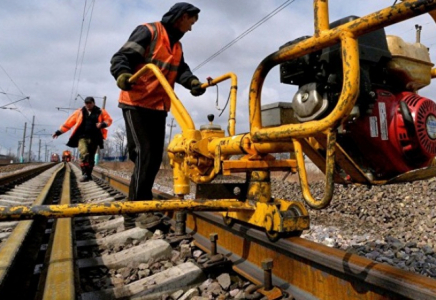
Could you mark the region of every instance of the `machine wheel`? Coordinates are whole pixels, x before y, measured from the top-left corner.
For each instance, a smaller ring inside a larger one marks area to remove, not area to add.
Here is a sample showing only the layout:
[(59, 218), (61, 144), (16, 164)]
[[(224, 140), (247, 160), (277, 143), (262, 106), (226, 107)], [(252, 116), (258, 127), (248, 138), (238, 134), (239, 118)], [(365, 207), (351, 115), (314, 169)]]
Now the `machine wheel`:
[(231, 227), (235, 224), (235, 220), (234, 219), (229, 217), (223, 216), (223, 221), (227, 226)]
[(283, 236), (286, 238), (295, 237), (300, 237), (302, 235), (303, 231), (299, 230), (300, 231), (295, 231), (287, 233)]
[[(303, 232), (302, 230), (296, 230), (298, 231), (286, 232), (266, 231), (266, 234), (268, 238), (271, 242), (275, 242), (282, 238), (296, 237), (300, 237)], [(294, 204), (289, 207), (287, 211), (281, 211), (282, 214), (289, 216), (296, 217), (301, 216), (304, 214), (298, 206)]]
[(273, 231), (272, 232), (266, 231), (266, 235), (271, 242), (276, 242), (282, 238), (299, 237), (301, 236), (302, 232), (303, 231), (296, 231), (284, 233)]
[[(292, 215), (296, 217), (304, 215), (300, 208), (296, 205), (294, 205), (296, 204), (292, 205), (288, 208), (287, 213)], [(284, 235), (287, 237), (300, 237), (303, 232), (302, 230), (299, 230), (295, 231), (289, 232)]]
[(280, 239), (281, 239), (283, 235), (281, 233), (274, 231), (266, 231), (266, 235), (268, 239), (272, 242), (276, 242)]

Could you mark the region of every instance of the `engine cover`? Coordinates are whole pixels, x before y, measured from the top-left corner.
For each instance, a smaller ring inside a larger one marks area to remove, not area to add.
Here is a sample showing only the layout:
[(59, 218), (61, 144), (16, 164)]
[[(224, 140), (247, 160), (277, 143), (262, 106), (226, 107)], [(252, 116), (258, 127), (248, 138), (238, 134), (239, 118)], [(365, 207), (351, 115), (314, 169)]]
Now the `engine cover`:
[(377, 90), (375, 104), (365, 112), (361, 112), (361, 117), (356, 119), (354, 123), (345, 126), (364, 159), (356, 159), (356, 161), (364, 161), (366, 166), (372, 170), (377, 179), (388, 179), (408, 171), (428, 166), (436, 156), (436, 103), (428, 99), (411, 92), (403, 92), (396, 95), (384, 90)]
[(314, 120), (326, 111), (328, 107), (328, 100), (319, 93), (316, 88), (316, 83), (310, 83), (302, 86), (293, 98), (292, 107), (298, 120), (301, 122), (304, 122)]
[(413, 132), (412, 127), (407, 125), (408, 116), (400, 116), (397, 112), (396, 119), (397, 117), (396, 135), (405, 155), (412, 160), (416, 160), (418, 155), (422, 155), (422, 160), (431, 159), (436, 155), (436, 103), (428, 99), (411, 92), (402, 92), (396, 96), (399, 103), (404, 102), (407, 106), (413, 119), (413, 124), (416, 132)]

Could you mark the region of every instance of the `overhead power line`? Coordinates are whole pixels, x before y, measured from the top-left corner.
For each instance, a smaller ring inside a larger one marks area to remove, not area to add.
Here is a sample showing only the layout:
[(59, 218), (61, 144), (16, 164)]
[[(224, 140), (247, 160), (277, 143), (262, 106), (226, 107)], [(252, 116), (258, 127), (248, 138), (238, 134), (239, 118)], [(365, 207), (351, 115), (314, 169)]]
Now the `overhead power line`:
[[(6, 71), (1, 64), (0, 67), (11, 81), (19, 91), (23, 97), (24, 96), (25, 96), (23, 92), (14, 81), (11, 77)], [(30, 100), (30, 97), (27, 97), (21, 100), (27, 99), (28, 101), (28, 103), (31, 109), (33, 110), (33, 108), (29, 100)], [(17, 107), (16, 109), (12, 108), (12, 109), (17, 110), (20, 114), (21, 114), (27, 119), (28, 119)], [(5, 94), (9, 99), (9, 95), (11, 95), (7, 93), (2, 90), (2, 94)], [(11, 109), (11, 108), (5, 108), (7, 109)], [(18, 102), (17, 100), (16, 102)]]
[(10, 76), (2, 66), (1, 64), (0, 67), (4, 72), (10, 80), (14, 85), (21, 93), (23, 96), (24, 94), (23, 92), (13, 80)]
[(81, 51), (82, 43), (82, 39), (84, 30), (84, 26), (85, 20), (90, 8), (88, 6), (88, 12), (87, 9), (88, 1), (86, 0), (84, 6), (81, 25), (79, 41), (77, 50), (76, 61), (73, 79), (73, 85), (71, 91), (70, 97), (69, 106), (71, 106), (71, 102), (74, 94), (76, 94), (78, 90), (79, 80), (80, 82), (81, 68), (83, 63), (89, 32), (95, 1), (96, 0), (92, 0), (91, 14), (90, 14), (87, 31), (83, 48), (82, 55), (80, 55)]
[(20, 99), (4, 105), (2, 106), (0, 106), (0, 108), (5, 109), (17, 109), (15, 108), (9, 108), (5, 106), (7, 106), (18, 102), (21, 101), (28, 99), (29, 99), (29, 97), (25, 97), (25, 98)]
[(95, 0), (93, 0), (92, 3), (91, 11), (88, 23), (87, 33), (86, 34), (85, 41), (82, 54), (79, 71), (79, 73), (77, 81), (77, 90), (78, 92), (82, 68), (85, 54), (85, 51), (87, 46), (87, 42), (89, 34), (93, 12), (94, 8)]
[(226, 45), (218, 51), (201, 63), (192, 70), (194, 72), (212, 60), (226, 50), (257, 28), (286, 7), (296, 1), (297, 0), (287, 0), (282, 4), (271, 12), (256, 23), (232, 41)]

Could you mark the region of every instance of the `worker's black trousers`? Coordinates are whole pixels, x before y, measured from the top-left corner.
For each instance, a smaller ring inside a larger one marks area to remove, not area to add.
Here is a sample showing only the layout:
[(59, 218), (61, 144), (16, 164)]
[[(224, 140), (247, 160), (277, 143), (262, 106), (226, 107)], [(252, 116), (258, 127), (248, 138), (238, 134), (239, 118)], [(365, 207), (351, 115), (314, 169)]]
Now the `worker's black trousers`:
[(123, 114), (126, 125), (127, 142), (129, 158), (134, 164), (134, 168), (130, 183), (128, 200), (153, 200), (152, 189), (155, 178), (159, 170), (162, 160), (165, 137), (166, 117), (168, 112), (141, 108), (135, 110), (129, 109), (123, 109)]

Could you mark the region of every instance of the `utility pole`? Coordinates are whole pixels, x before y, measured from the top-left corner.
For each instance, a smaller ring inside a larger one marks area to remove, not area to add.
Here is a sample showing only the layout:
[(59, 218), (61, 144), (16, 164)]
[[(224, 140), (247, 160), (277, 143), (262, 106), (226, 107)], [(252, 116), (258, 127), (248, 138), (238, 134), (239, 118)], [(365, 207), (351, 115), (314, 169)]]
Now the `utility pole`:
[(421, 26), (417, 24), (415, 25), (416, 33), (416, 43), (420, 43), (421, 38), (421, 34), (422, 26)]
[(41, 149), (41, 139), (39, 139), (39, 143), (38, 154), (38, 162), (40, 162), (41, 161), (40, 157)]
[(16, 156), (18, 161), (20, 156), (21, 143), (23, 142), (19, 141), (18, 142), (17, 155)]
[(45, 160), (43, 161), (47, 162), (48, 160), (47, 145), (46, 143), (45, 146)]
[(30, 137), (29, 148), (28, 158), (28, 162), (31, 162), (31, 149), (33, 136), (34, 124), (35, 116), (33, 116), (31, 131)]
[(25, 122), (23, 136), (22, 145), (21, 152), (20, 163), (23, 163), (24, 161), (24, 156), (25, 140), (26, 132), (27, 122)]

